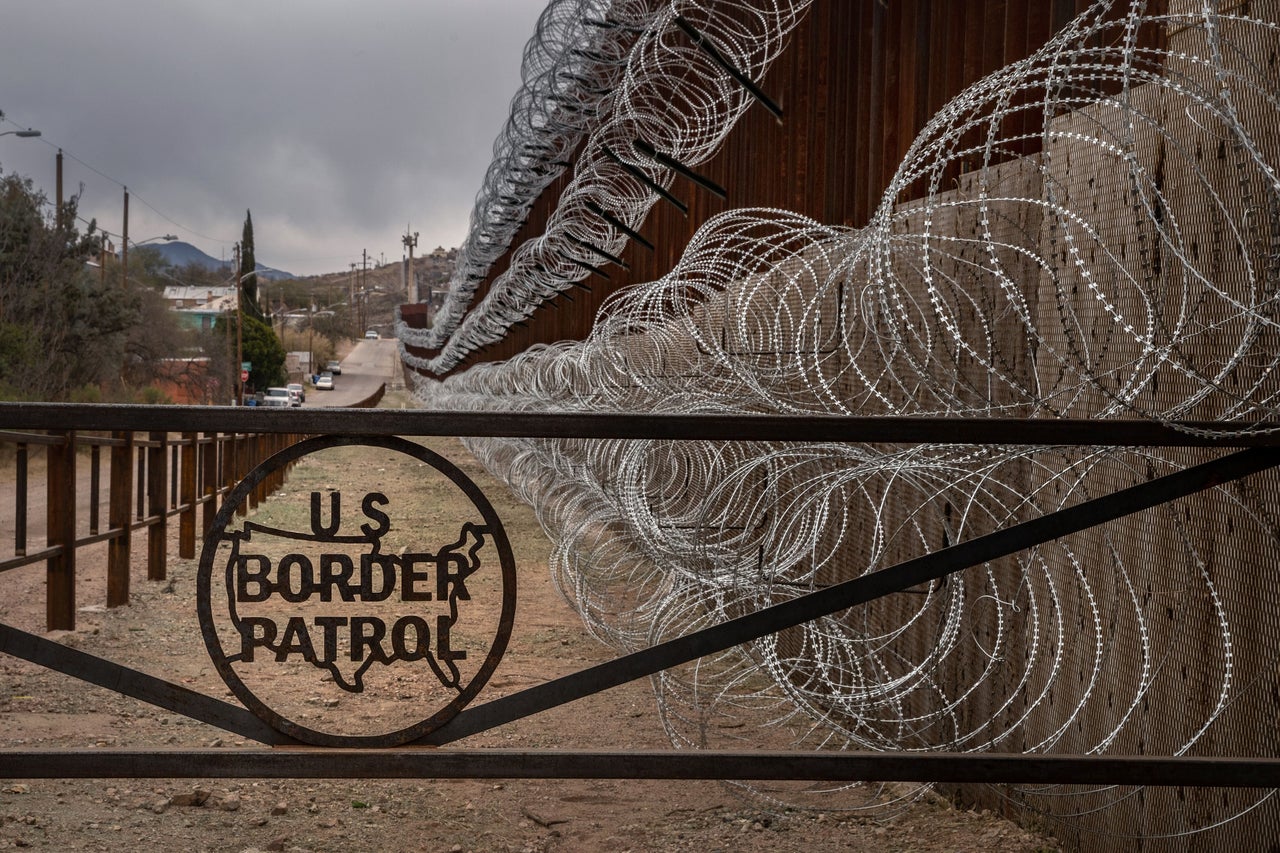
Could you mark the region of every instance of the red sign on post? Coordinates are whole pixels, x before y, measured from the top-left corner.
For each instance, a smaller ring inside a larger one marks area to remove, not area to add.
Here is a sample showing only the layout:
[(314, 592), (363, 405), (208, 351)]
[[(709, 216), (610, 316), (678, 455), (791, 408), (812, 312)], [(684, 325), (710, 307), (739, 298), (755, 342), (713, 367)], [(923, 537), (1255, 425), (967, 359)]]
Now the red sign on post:
[(247, 382), (249, 375), (249, 370), (242, 370), (240, 374), (240, 378), (242, 382)]

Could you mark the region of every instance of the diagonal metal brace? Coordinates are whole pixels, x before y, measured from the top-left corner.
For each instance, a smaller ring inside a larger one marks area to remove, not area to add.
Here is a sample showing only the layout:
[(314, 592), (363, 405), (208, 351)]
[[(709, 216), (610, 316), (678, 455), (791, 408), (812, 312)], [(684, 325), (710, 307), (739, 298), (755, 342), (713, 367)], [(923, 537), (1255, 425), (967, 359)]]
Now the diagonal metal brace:
[(186, 716), (238, 735), (271, 745), (298, 744), (296, 740), (276, 730), (244, 708), (236, 706), (102, 658), (66, 646), (0, 622), (0, 651), (56, 671)]
[(1280, 448), (1254, 448), (1244, 450), (1025, 522), (752, 613), (465, 710), (415, 743), (441, 745), (534, 714), (759, 638), (897, 592), (1138, 512), (1280, 465)]

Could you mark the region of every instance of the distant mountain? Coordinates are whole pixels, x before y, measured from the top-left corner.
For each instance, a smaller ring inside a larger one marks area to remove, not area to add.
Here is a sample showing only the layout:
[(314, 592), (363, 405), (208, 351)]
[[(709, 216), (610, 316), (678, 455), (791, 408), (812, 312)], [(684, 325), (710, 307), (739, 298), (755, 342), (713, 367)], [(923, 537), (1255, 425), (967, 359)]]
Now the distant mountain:
[[(230, 270), (232, 263), (214, 258), (191, 244), (181, 241), (174, 241), (166, 243), (149, 243), (145, 248), (155, 250), (170, 266), (181, 267), (193, 264), (209, 270)], [(256, 268), (261, 277), (270, 280), (296, 278), (293, 274), (257, 263)]]

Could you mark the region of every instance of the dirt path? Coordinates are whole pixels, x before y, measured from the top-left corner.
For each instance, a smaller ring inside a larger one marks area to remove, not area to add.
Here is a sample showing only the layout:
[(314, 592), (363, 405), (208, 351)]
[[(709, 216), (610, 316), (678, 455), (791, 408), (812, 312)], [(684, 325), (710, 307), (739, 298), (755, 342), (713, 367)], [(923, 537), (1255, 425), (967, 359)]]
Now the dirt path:
[[(954, 811), (932, 797), (885, 824), (836, 812), (794, 811), (745, 799), (717, 782), (553, 781), (190, 781), (189, 780), (0, 780), (0, 846), (55, 850), (550, 851), (777, 851), (1002, 850), (1006, 853), (1054, 849), (1054, 844), (989, 816)], [(0, 655), (0, 744), (7, 748), (208, 747), (231, 750), (254, 747), (225, 732)], [(196, 561), (178, 560), (174, 538), (168, 581), (147, 583), (141, 558), (134, 565), (134, 603), (108, 612), (99, 605), (103, 557), (83, 555), (78, 630), (52, 635), (59, 641), (222, 699), (230, 695), (204, 648), (195, 611)], [(456, 463), (488, 495), (507, 529), (518, 564), (519, 602), (510, 647), (478, 703), (611, 658), (613, 652), (591, 639), (548, 580), (548, 544), (529, 508), (515, 502), (451, 439), (426, 443)], [(466, 739), (458, 747), (669, 749), (645, 680)], [(299, 465), (284, 491), (259, 507), (258, 520), (289, 519), (311, 490), (351, 488), (352, 469), (390, 489), (421, 476), (415, 462), (399, 460), (371, 465)], [(43, 617), (42, 568), (10, 572), (1, 577), (0, 620), (39, 632)], [(323, 679), (303, 677), (297, 707), (326, 707)], [(435, 522), (435, 505), (423, 509), (424, 525)], [(388, 714), (403, 702), (386, 696)]]

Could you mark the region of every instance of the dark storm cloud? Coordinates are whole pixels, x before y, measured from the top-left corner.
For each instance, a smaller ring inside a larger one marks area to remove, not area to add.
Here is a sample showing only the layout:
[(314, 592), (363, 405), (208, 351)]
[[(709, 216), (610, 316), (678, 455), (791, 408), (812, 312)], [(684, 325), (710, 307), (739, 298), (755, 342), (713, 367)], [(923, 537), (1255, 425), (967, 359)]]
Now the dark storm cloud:
[[(11, 121), (41, 129), (42, 140), (0, 138), (0, 170), (28, 175), (52, 197), (56, 147), (131, 189), (130, 236), (137, 240), (171, 231), (217, 257), (239, 239), (245, 208), (253, 211), (257, 257), (264, 262), (305, 274), (345, 269), (366, 248), (373, 257), (399, 258), (406, 223), (421, 233), (420, 249), (459, 244), (509, 103), (519, 84), (519, 61), (545, 0), (471, 0), (326, 2), (319, 0), (237, 0), (218, 4), (147, 0), (88, 5), (78, 0), (13, 0), (0, 10), (0, 108)], [(122, 194), (118, 185), (68, 158), (63, 175), (69, 192), (84, 184), (82, 211), (114, 234), (120, 230)]]

